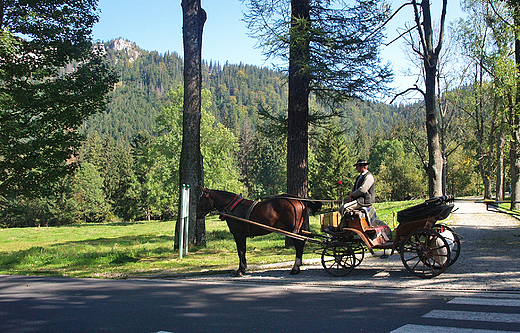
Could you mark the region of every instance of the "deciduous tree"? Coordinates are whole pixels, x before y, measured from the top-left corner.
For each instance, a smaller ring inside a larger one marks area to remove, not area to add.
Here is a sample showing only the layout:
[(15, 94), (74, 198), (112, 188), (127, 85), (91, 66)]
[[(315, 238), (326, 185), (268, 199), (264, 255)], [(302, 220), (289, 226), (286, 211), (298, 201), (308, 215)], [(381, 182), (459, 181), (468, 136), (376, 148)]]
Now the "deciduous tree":
[(411, 1), (414, 9), (415, 27), (418, 33), (420, 49), (413, 50), (420, 53), (423, 60), (425, 89), (423, 93), (426, 112), (426, 125), (428, 141), (428, 162), (427, 171), (429, 183), (428, 190), (430, 197), (439, 196), (443, 194), (442, 181), (442, 175), (443, 161), (440, 143), (437, 112), (436, 97), (437, 70), (438, 62), (443, 43), (445, 22), (447, 7), (447, 0), (442, 0), (442, 6), (438, 36), (435, 42), (430, 3), (429, 1), (422, 1), (419, 3), (415, 0)]
[(514, 48), (516, 71), (516, 93), (514, 105), (511, 111), (511, 130), (512, 138), (510, 154), (511, 164), (511, 209), (515, 209), (519, 206), (517, 202), (520, 198), (520, 0), (506, 0), (506, 2), (510, 8), (512, 14), (513, 26), (515, 33), (515, 44)]

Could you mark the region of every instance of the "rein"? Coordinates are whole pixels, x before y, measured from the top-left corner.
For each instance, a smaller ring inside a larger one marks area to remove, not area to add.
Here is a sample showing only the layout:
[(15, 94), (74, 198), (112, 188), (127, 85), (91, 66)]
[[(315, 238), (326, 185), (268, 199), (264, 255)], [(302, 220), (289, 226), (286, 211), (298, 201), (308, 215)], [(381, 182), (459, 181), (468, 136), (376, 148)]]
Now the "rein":
[(301, 201), (317, 202), (328, 203), (342, 203), (345, 201), (339, 200), (324, 200), (326, 199), (320, 200), (321, 199), (302, 198), (297, 196), (283, 195), (274, 195), (270, 196), (262, 197), (260, 199), (262, 200), (278, 198), (285, 199), (295, 199)]

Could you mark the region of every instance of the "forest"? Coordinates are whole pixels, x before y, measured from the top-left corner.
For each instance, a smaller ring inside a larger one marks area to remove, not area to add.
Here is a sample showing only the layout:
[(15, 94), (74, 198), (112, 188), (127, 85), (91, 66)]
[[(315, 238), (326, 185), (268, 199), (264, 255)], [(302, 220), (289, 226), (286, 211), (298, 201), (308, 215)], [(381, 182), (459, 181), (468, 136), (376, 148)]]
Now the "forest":
[[(106, 111), (91, 116), (81, 127), (86, 139), (77, 153), (78, 170), (50, 186), (53, 194), (30, 200), (20, 197), (3, 211), (2, 226), (60, 225), (78, 222), (101, 222), (114, 219), (126, 221), (175, 218), (178, 201), (178, 170), (182, 130), (182, 81), (183, 59), (176, 53), (161, 54), (142, 50), (132, 42), (119, 39), (104, 43), (105, 57), (120, 76), (111, 95)], [(201, 142), (204, 159), (205, 185), (211, 188), (230, 190), (254, 199), (286, 192), (286, 145), (284, 136), (268, 118), (261, 116), (259, 111), (266, 108), (275, 113), (283, 113), (287, 102), (287, 86), (282, 72), (243, 64), (211, 63), (204, 63), (203, 120)], [(352, 164), (361, 156), (371, 161), (370, 169), (377, 176), (377, 201), (426, 197), (427, 180), (416, 150), (426, 149), (420, 141), (424, 111), (420, 104), (394, 106), (375, 101), (352, 100), (341, 105), (338, 116), (331, 116), (327, 122), (312, 127), (310, 147), (310, 192), (312, 197), (320, 199), (342, 199), (347, 197), (356, 174)], [(450, 173), (459, 180), (449, 184), (450, 192), (459, 195), (477, 194), (479, 190), (477, 172), (470, 141), (466, 149), (462, 149), (450, 159)], [(322, 105), (311, 99), (312, 113), (333, 114), (326, 105)]]
[[(61, 38), (68, 56), (55, 51), (60, 49), (46, 44), (48, 37), (23, 42), (8, 29), (0, 32), (2, 56), (11, 60), (0, 63), (2, 142), (0, 160), (0, 227), (60, 225), (83, 222), (127, 221), (175, 218), (177, 214), (183, 107), (183, 58), (178, 54), (142, 50), (132, 42), (120, 38), (96, 45), (93, 53), (84, 30), (79, 29), (78, 35)], [(442, 164), (443, 193), (459, 196), (475, 195), (502, 200), (510, 185), (517, 186), (518, 137), (517, 78), (514, 55), (514, 25), (502, 18), (512, 18), (510, 8), (503, 4), (490, 13), (488, 1), (467, 1), (468, 19), (462, 19), (451, 27), (442, 54), (438, 54), (437, 85), (434, 102)], [(428, 102), (391, 103), (340, 93), (332, 104), (318, 96), (329, 88), (309, 94), (309, 196), (318, 199), (345, 199), (356, 175), (352, 164), (359, 158), (368, 158), (370, 171), (376, 176), (376, 201), (403, 200), (428, 197), (429, 166), (428, 157), (429, 145)], [(289, 98), (287, 71), (241, 64), (203, 62), (201, 143), (205, 186), (236, 192), (255, 199), (288, 191), (287, 111)], [(53, 29), (42, 29), (30, 19), (40, 14), (60, 25), (71, 23), (62, 15), (47, 17), (35, 6), (33, 16), (18, 19), (24, 12), (8, 11), (10, 30), (38, 36), (53, 35)], [(96, 21), (90, 8), (78, 8), (76, 27)], [(78, 39), (77, 50), (67, 43)], [(410, 48), (414, 50), (413, 37), (410, 33)], [(32, 81), (27, 85), (27, 73), (31, 73)]]

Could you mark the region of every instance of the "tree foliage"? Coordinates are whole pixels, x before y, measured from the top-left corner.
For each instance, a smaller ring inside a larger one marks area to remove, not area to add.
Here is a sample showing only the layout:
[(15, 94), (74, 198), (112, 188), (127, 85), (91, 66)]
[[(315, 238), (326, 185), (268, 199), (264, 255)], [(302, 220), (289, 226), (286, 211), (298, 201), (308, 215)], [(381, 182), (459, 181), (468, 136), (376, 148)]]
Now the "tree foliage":
[(341, 0), (289, 0), (252, 0), (248, 2), (249, 12), (244, 16), (252, 35), (257, 38), (267, 57), (276, 57), (288, 60), (287, 154), (287, 191), (292, 194), (304, 197), (308, 196), (309, 169), (308, 162), (308, 150), (309, 109), (309, 98), (311, 91), (319, 100), (333, 105), (356, 96), (373, 96), (379, 92), (390, 77), (388, 68), (380, 65), (378, 54), (382, 36), (378, 27), (386, 16), (387, 8), (379, 5), (379, 1), (367, 0), (358, 0), (354, 4)]
[(107, 218), (111, 209), (111, 208), (106, 199), (104, 191), (103, 178), (95, 166), (87, 162), (88, 163), (82, 163), (75, 174), (71, 179), (72, 183), (72, 198), (83, 222), (104, 222)]
[[(156, 131), (158, 135), (152, 145), (148, 181), (148, 188), (150, 192), (150, 204), (153, 212), (168, 212), (171, 217), (179, 199), (176, 189), (177, 185), (176, 180), (179, 176), (179, 166), (181, 155), (182, 119), (184, 89), (180, 86), (176, 90), (171, 90), (169, 94), (171, 101), (171, 105), (162, 109), (160, 114), (157, 118), (157, 124)], [(236, 158), (238, 147), (238, 141), (232, 132), (216, 120), (214, 116), (210, 114), (208, 110), (211, 104), (211, 93), (207, 90), (203, 90), (201, 106), (201, 152), (203, 157), (205, 174), (205, 184), (213, 188), (221, 188), (231, 191), (240, 192), (244, 189), (240, 182)]]
[(73, 163), (65, 163), (80, 145), (81, 138), (78, 129), (89, 116), (104, 109), (106, 102), (105, 97), (115, 82), (115, 75), (104, 62), (100, 54), (93, 50), (90, 38), (92, 25), (97, 21), (96, 1), (81, 1), (59, 0), (34, 1), (2, 1), (0, 16), (0, 193), (4, 198), (21, 194), (33, 196), (46, 187), (41, 184), (51, 183), (73, 168)]
[(427, 190), (425, 173), (420, 171), (422, 167), (411, 153), (406, 151), (402, 142), (397, 138), (392, 140), (383, 140), (376, 143), (371, 151), (370, 161), (372, 162), (370, 168), (377, 173), (377, 189), (376, 196), (378, 201), (385, 201), (392, 200), (392, 201), (405, 200), (414, 197), (423, 197)]
[(288, 51), (291, 37), (298, 39), (307, 39), (309, 44), (309, 64), (301, 64), (310, 77), (311, 90), (320, 100), (344, 101), (354, 97), (363, 97), (372, 96), (384, 90), (384, 85), (391, 77), (389, 66), (382, 64), (379, 54), (383, 31), (380, 27), (388, 14), (389, 8), (383, 1), (371, 0), (346, 1), (342, 0), (310, 0), (310, 22), (300, 22), (307, 25), (297, 36), (289, 28), (292, 13), (290, 9), (291, 0), (249, 0), (248, 11), (245, 16), (251, 36), (256, 38), (266, 58), (279, 59), (288, 62)]
[(347, 198), (352, 188), (356, 175), (352, 165), (357, 157), (351, 141), (349, 142), (345, 134), (338, 127), (334, 127), (321, 131), (316, 140), (315, 148), (310, 150), (314, 151), (310, 163), (310, 187), (313, 197), (331, 200), (343, 200)]

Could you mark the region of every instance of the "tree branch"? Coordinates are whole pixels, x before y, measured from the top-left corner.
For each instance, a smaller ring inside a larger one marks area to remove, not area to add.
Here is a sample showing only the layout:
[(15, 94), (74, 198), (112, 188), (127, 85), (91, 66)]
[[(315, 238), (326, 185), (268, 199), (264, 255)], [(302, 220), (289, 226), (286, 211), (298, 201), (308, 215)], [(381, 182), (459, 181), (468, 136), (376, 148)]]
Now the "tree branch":
[[(383, 24), (376, 29), (363, 40), (366, 41), (372, 37), (373, 35), (379, 31), (384, 27), (396, 16), (398, 12), (406, 6), (411, 5), (411, 3), (406, 3), (402, 5), (388, 18), (388, 19), (383, 22)], [(400, 38), (402, 35), (392, 41), (392, 42)], [(387, 44), (384, 44), (387, 46), (391, 44), (391, 43)]]
[(435, 54), (438, 56), (442, 47), (445, 25), (446, 14), (447, 8), (447, 0), (443, 0), (443, 5), (441, 13), (441, 18), (439, 35), (439, 39), (438, 44), (435, 50)]
[(405, 35), (409, 33), (414, 29), (417, 27), (415, 26), (412, 27), (406, 31), (401, 34), (397, 37), (388, 43), (384, 43), (383, 45), (387, 46), (391, 45), (391, 44), (399, 39)]
[(414, 85), (414, 87), (409, 88), (404, 91), (397, 94), (394, 97), (390, 102), (391, 105), (396, 98), (405, 94), (411, 91), (419, 91), (424, 97), (425, 93), (425, 92), (419, 88), (418, 87), (417, 85)]
[[(421, 25), (419, 12), (418, 7), (416, 0), (412, 0), (411, 4), (412, 3), (414, 11), (414, 18), (418, 32), (420, 40), (420, 44), (421, 43), (425, 52), (425, 54), (427, 49), (428, 51), (426, 40), (422, 28), (421, 30)], [(425, 0), (423, 1), (427, 1), (429, 0)]]

